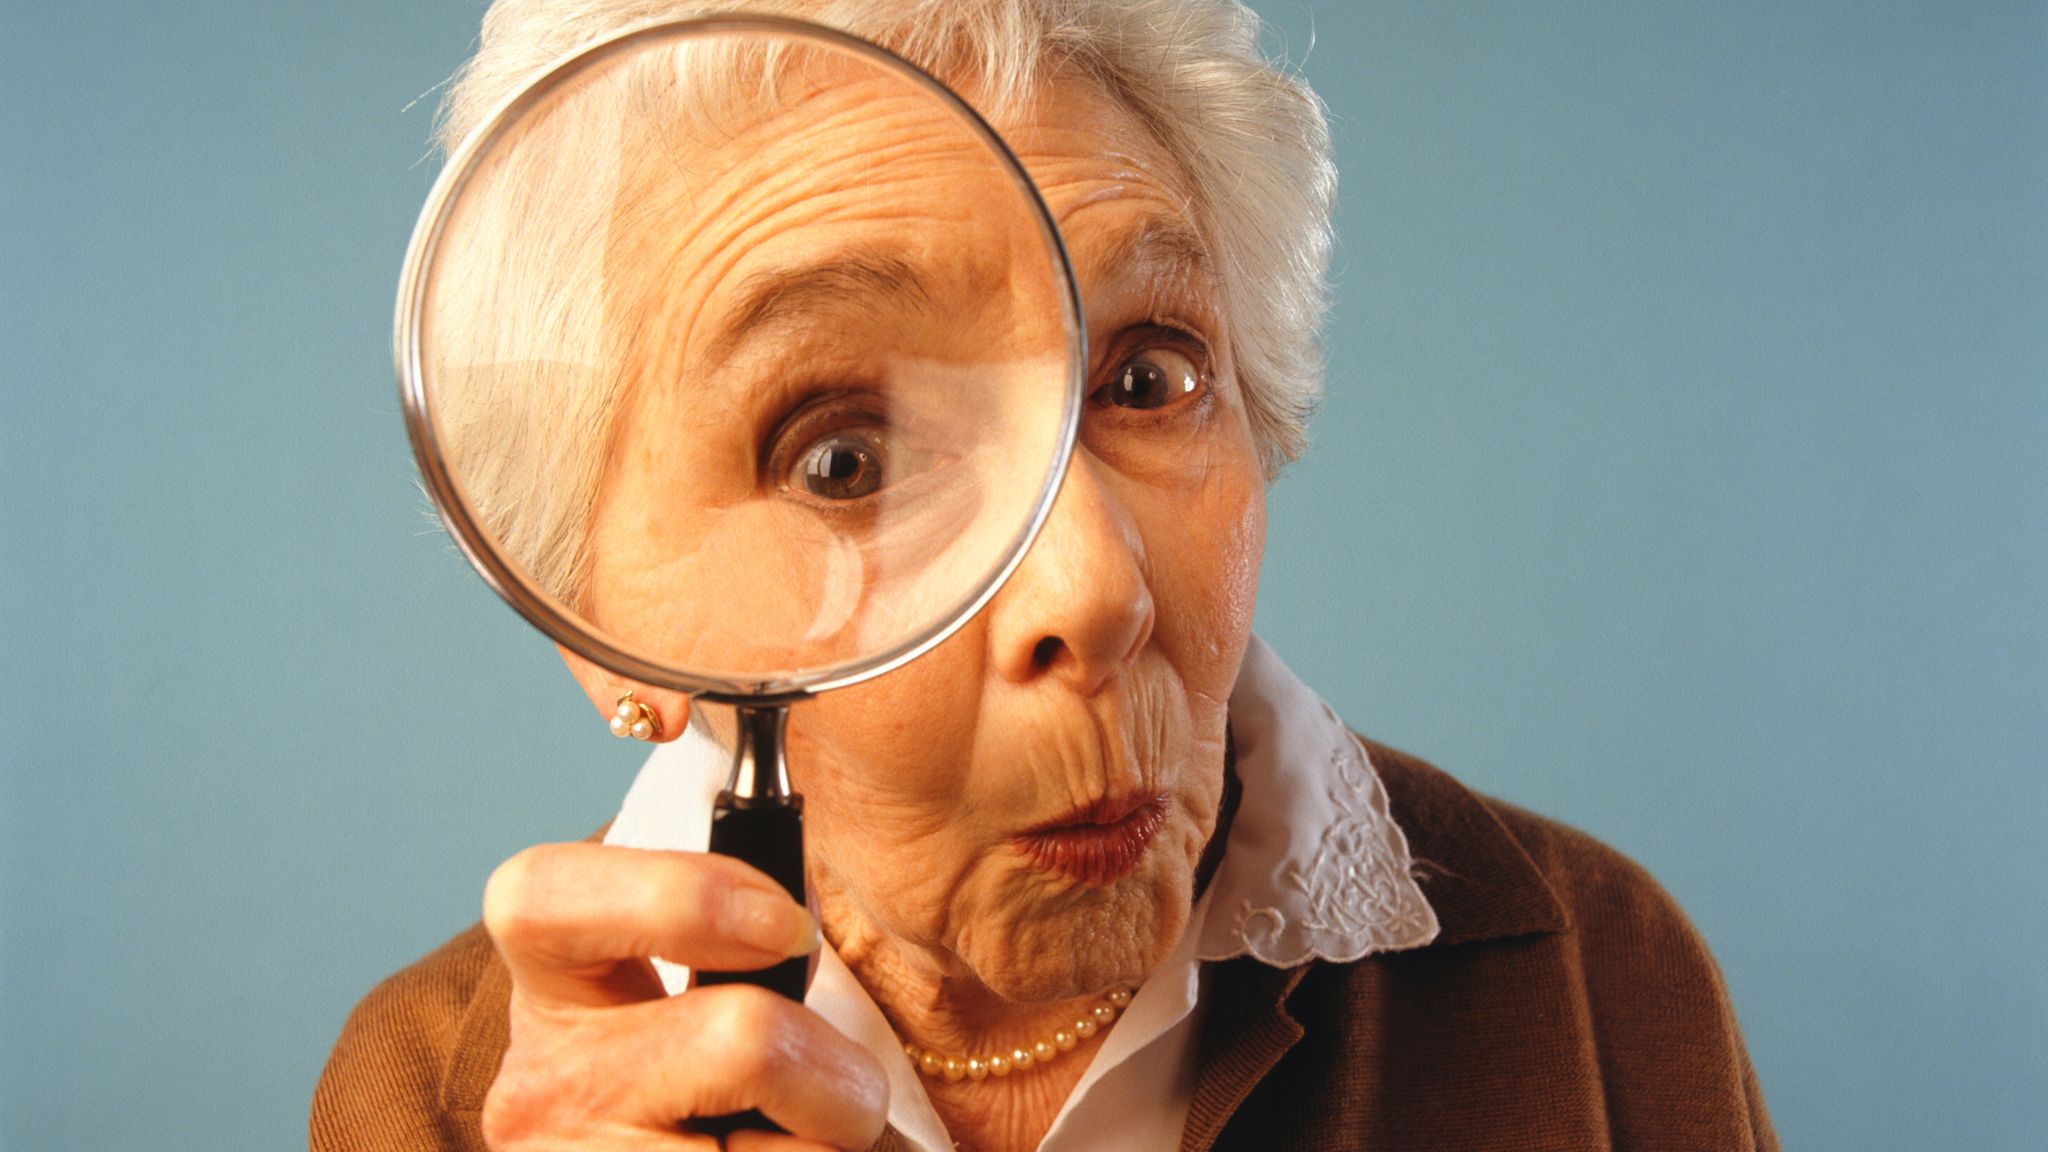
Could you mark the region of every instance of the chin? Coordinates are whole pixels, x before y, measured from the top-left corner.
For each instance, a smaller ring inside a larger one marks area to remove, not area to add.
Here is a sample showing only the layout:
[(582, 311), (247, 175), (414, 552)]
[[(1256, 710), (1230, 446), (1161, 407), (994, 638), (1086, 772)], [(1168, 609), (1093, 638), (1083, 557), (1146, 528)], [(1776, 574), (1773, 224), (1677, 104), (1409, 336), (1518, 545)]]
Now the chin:
[(981, 982), (1003, 999), (1030, 1004), (1052, 1003), (1140, 983), (1171, 955), (1188, 923), (1192, 905), (1193, 857), (1185, 854), (1177, 836), (1160, 835), (1137, 867), (1118, 879), (1099, 884), (1082, 883), (1022, 864), (999, 903), (976, 919), (980, 927), (962, 934), (956, 950)]

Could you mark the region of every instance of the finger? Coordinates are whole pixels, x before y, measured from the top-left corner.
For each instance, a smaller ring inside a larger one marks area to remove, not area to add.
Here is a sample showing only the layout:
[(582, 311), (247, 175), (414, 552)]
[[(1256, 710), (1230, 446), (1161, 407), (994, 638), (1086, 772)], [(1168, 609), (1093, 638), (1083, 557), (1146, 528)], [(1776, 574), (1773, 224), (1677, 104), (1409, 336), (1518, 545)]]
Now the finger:
[(721, 1152), (717, 1137), (683, 1130), (673, 1117), (685, 1114), (685, 1109), (655, 1110), (661, 1119), (649, 1122), (649, 1100), (661, 1101), (661, 1089), (651, 1086), (647, 1055), (653, 1047), (630, 1030), (630, 1008), (575, 1008), (537, 1012), (515, 993), (510, 1006), (510, 1037), (478, 1117), (485, 1145), (492, 1152), (562, 1152), (566, 1149), (602, 1148), (609, 1152)]
[(690, 1117), (724, 1116), (757, 1108), (796, 1138), (835, 1147), (867, 1149), (886, 1123), (887, 1080), (875, 1058), (808, 1009), (764, 989), (737, 985), (694, 990), (679, 996), (599, 1009), (574, 1008), (536, 1012), (515, 995), (512, 1006), (511, 1039), (485, 1102), (482, 1118), (487, 1144), (496, 1151), (565, 1147), (592, 1133), (617, 1142), (629, 1136), (667, 1148), (681, 1135), (700, 1142), (707, 1137), (687, 1130)]
[(649, 1078), (641, 1119), (650, 1124), (685, 1116), (720, 1116), (756, 1108), (794, 1137), (835, 1148), (866, 1149), (878, 1139), (887, 1120), (887, 1079), (875, 1057), (811, 1011), (768, 990), (746, 985), (724, 985), (606, 1013), (614, 1032), (614, 1054)]
[(519, 990), (539, 1004), (598, 1005), (626, 1003), (659, 993), (644, 958), (657, 956), (696, 968), (718, 971), (757, 969), (817, 949), (820, 938), (815, 920), (772, 879), (736, 859), (709, 853), (651, 851), (587, 843), (542, 845), (517, 854), (494, 872), (485, 890), (484, 921)]

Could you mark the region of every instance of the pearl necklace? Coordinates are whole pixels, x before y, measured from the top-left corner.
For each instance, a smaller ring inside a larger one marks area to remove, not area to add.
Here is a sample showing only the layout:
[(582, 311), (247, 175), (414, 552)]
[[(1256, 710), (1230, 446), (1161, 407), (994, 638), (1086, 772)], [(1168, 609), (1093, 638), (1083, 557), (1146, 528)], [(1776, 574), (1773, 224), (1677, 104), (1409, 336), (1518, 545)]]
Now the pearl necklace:
[(956, 1082), (963, 1080), (980, 1081), (992, 1076), (999, 1078), (1052, 1062), (1062, 1053), (1073, 1050), (1080, 1042), (1107, 1028), (1131, 1002), (1132, 990), (1119, 988), (1099, 999), (1070, 1026), (1056, 1030), (1050, 1038), (1015, 1047), (1009, 1051), (965, 1057), (945, 1054), (906, 1043), (903, 1049), (913, 1066), (926, 1076)]

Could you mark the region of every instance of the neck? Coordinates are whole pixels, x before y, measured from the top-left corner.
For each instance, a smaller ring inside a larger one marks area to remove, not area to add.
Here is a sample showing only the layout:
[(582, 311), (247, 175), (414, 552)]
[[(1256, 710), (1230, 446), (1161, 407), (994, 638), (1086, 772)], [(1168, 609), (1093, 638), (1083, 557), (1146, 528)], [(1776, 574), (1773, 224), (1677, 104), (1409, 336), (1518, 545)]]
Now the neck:
[(1038, 1146), (1099, 1047), (1107, 1029), (1097, 1029), (1093, 1037), (1074, 1036), (1076, 1020), (1087, 1017), (1102, 998), (1089, 995), (1042, 1004), (1021, 1004), (1001, 997), (970, 974), (948, 974), (881, 931), (872, 930), (860, 913), (833, 894), (830, 884), (817, 885), (822, 919), (835, 950), (884, 1014), (902, 1043), (941, 1058), (969, 1059), (1028, 1050), (1065, 1029), (1075, 1043), (1048, 1061), (1035, 1054), (1030, 1067), (996, 1076), (983, 1067), (980, 1078), (920, 1075), (928, 1097), (958, 1148), (975, 1152), (1025, 1152)]

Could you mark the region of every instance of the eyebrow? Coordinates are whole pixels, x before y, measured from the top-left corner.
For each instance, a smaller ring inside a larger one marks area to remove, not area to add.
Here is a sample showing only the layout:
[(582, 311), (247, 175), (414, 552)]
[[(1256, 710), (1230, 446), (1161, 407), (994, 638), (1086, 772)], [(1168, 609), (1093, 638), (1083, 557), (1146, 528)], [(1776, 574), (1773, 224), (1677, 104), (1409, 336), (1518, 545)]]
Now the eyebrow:
[(934, 298), (916, 269), (902, 258), (871, 251), (851, 251), (814, 263), (757, 272), (746, 277), (737, 290), (737, 302), (727, 311), (728, 318), (710, 345), (713, 359), (726, 359), (759, 330), (858, 301), (865, 306), (878, 298), (917, 309), (930, 309)]
[[(933, 295), (916, 268), (902, 258), (880, 252), (855, 250), (813, 263), (756, 272), (746, 277), (737, 290), (737, 301), (709, 347), (713, 360), (726, 360), (754, 335), (767, 328), (858, 301), (867, 304), (878, 298), (922, 311), (934, 307)], [(1175, 216), (1154, 216), (1117, 238), (1105, 253), (1101, 267), (1115, 276), (1135, 271), (1156, 282), (1181, 283), (1208, 277), (1213, 268), (1207, 243), (1191, 225)]]
[(1208, 246), (1197, 231), (1185, 221), (1172, 216), (1152, 216), (1139, 227), (1125, 234), (1106, 252), (1104, 268), (1117, 271), (1132, 269), (1169, 273), (1176, 280), (1209, 274), (1213, 270)]

